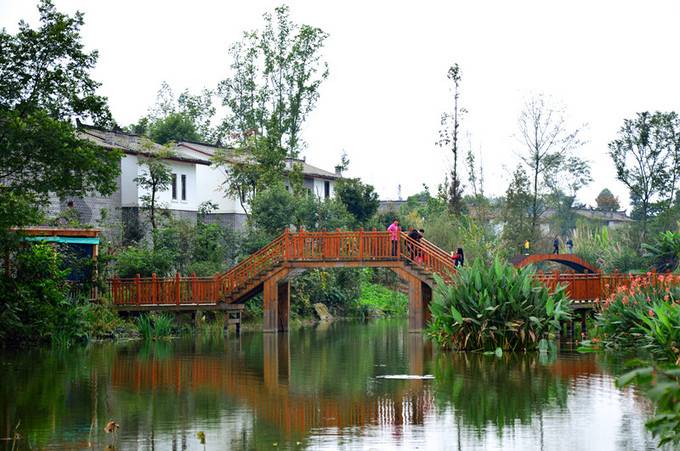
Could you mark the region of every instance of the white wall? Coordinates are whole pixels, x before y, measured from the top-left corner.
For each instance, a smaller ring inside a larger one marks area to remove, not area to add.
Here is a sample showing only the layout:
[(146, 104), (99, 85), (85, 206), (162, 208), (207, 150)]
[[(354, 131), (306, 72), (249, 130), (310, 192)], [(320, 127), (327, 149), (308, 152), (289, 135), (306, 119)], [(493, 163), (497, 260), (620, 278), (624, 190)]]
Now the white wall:
[(222, 186), (226, 179), (226, 174), (223, 168), (212, 166), (197, 165), (197, 195), (199, 200), (199, 204), (206, 201), (210, 201), (218, 205), (217, 210), (213, 213), (245, 213), (238, 199), (225, 196)]
[[(196, 185), (196, 164), (190, 163), (166, 160), (171, 172), (177, 176), (177, 199), (172, 199), (172, 189), (170, 186), (167, 190), (157, 193), (157, 201), (162, 208), (166, 208), (174, 210), (197, 211), (199, 203)], [(141, 200), (142, 196), (149, 194), (149, 190), (142, 189), (137, 187), (136, 183), (132, 181), (132, 185), (138, 193), (137, 202), (135, 205), (141, 205)], [(148, 174), (148, 167), (145, 165), (136, 165), (136, 171), (131, 178)], [(186, 175), (186, 200), (182, 200), (182, 175)], [(133, 168), (127, 167), (128, 172), (131, 172)], [(123, 206), (131, 206), (124, 203)]]
[(139, 166), (138, 165), (138, 159), (136, 155), (124, 154), (121, 160), (121, 207), (134, 207), (139, 206), (139, 201), (138, 186), (134, 180), (138, 175)]

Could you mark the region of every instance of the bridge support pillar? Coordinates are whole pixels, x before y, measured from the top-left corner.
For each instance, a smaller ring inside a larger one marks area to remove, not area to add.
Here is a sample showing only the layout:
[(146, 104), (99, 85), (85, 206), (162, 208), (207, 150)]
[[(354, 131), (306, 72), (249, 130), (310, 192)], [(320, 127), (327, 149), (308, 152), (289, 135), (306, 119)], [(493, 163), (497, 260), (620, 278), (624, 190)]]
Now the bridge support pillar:
[(429, 285), (414, 277), (409, 279), (409, 309), (408, 313), (409, 323), (409, 332), (421, 332), (430, 320), (430, 313), (429, 306), (432, 299), (432, 289)]
[(290, 282), (287, 280), (281, 280), (288, 274), (284, 274), (279, 276), (274, 276), (264, 282), (263, 291), (264, 319), (263, 332), (272, 332), (287, 331), (290, 308)]

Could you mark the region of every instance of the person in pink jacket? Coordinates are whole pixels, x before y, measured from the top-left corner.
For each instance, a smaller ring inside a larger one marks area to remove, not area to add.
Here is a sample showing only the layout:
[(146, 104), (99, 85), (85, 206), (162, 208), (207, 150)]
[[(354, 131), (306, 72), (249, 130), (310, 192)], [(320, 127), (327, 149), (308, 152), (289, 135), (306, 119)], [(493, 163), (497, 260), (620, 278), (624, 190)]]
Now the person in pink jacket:
[(396, 256), (397, 254), (399, 235), (400, 230), (399, 223), (398, 219), (394, 219), (393, 223), (386, 229), (390, 233), (391, 244), (392, 256)]

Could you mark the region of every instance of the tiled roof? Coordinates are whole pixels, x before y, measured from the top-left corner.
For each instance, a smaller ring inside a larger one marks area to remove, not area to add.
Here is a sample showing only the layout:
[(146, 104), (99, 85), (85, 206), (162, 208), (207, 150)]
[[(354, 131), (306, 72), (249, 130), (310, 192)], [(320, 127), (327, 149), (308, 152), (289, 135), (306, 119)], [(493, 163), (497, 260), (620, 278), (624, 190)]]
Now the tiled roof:
[[(115, 149), (119, 149), (128, 154), (140, 155), (149, 155), (161, 151), (165, 147), (149, 141), (145, 143), (145, 139), (141, 136), (117, 131), (104, 130), (99, 128), (81, 125), (78, 130), (79, 136), (92, 142), (103, 148)], [(174, 155), (166, 158), (170, 160), (206, 165), (210, 164), (209, 159), (199, 159), (177, 147), (173, 149)]]

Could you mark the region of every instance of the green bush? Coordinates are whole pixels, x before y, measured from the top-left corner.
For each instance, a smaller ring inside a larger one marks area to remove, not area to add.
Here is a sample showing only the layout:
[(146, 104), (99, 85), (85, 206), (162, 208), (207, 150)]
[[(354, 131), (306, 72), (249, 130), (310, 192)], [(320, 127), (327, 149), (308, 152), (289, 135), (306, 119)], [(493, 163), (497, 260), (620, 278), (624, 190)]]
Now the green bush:
[(470, 266), (462, 268), (454, 274), (452, 283), (448, 284), (437, 276), (434, 300), (431, 305), (432, 321), (428, 333), (440, 346), (460, 350), (492, 350), (500, 347), (505, 350), (527, 350), (536, 349), (542, 339), (548, 337), (549, 332), (558, 330), (560, 321), (570, 318), (570, 308), (563, 290), (559, 289), (552, 293), (542, 284), (534, 280), (532, 269), (518, 269), (497, 259), (489, 266), (479, 258)]
[(644, 252), (644, 256), (649, 259), (650, 263), (657, 271), (664, 272), (677, 270), (680, 259), (680, 233), (670, 231), (667, 231), (659, 233), (652, 243), (646, 243), (642, 245)]
[(169, 276), (173, 271), (173, 258), (170, 252), (166, 250), (154, 250), (144, 247), (128, 247), (116, 255), (116, 261), (114, 265), (114, 271), (120, 278), (130, 278), (138, 274), (143, 277), (149, 277), (154, 273), (160, 277)]
[(649, 351), (656, 359), (670, 360), (680, 365), (680, 285), (680, 277), (672, 275), (644, 276), (635, 277), (628, 287), (620, 287), (601, 304), (601, 311), (597, 314), (596, 333), (597, 337), (606, 348)]
[(86, 338), (86, 330), (78, 311), (80, 306), (79, 299), (70, 299), (66, 277), (69, 271), (61, 269), (62, 263), (61, 257), (50, 244), (37, 243), (17, 251), (15, 262), (16, 274), (8, 276), (3, 274), (0, 278), (0, 342), (13, 342), (17, 343), (50, 340), (57, 343), (67, 344), (75, 340)]

